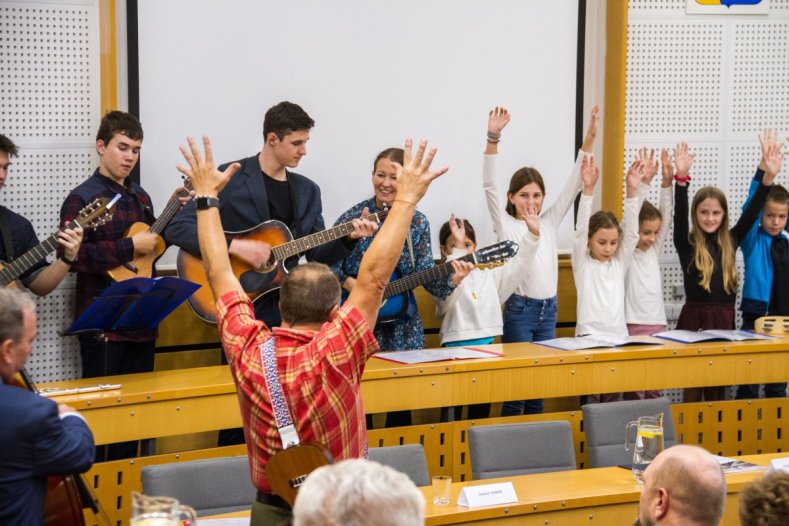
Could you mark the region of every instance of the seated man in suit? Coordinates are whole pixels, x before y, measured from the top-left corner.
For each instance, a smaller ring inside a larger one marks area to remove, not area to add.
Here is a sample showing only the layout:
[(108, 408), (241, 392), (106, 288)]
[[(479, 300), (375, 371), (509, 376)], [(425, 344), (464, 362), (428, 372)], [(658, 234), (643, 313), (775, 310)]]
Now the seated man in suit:
[[(433, 179), (446, 172), (447, 168), (429, 171), (435, 149), (426, 154), (424, 141), (412, 159), (410, 139), (406, 144), (403, 167), (398, 167), (398, 194), (386, 220), (362, 260), (356, 284), (344, 305), (339, 305), (341, 289), (338, 280), (325, 264), (311, 263), (295, 267), (282, 282), (279, 306), (282, 313), (282, 327), (272, 328), (254, 318), (253, 306), (232, 271), (219, 212), (215, 198), (241, 165), (234, 163), (221, 172), (214, 167), (209, 140), (204, 138), (205, 160), (194, 140), (189, 138), (189, 148), (181, 147), (189, 167), (178, 166), (194, 183), (200, 248), (209, 283), (217, 303), (219, 332), (237, 388), (253, 483), (259, 491), (252, 510), (252, 525), (274, 524), (290, 515), (290, 508), (272, 489), (266, 470), (269, 461), (295, 434), (301, 442), (316, 441), (322, 443), (336, 460), (364, 457), (367, 449), (367, 433), (360, 384), (366, 361), (379, 349), (373, 331), (384, 291), (401, 253), (416, 205)], [(356, 219), (360, 232), (369, 236), (376, 228), (370, 221)], [(277, 405), (276, 421), (270, 392), (281, 396), (285, 403)], [(285, 425), (289, 417), (294, 425)], [(281, 431), (276, 422), (283, 422)]]
[(67, 405), (59, 405), (28, 390), (10, 385), (29, 357), (36, 332), (35, 303), (26, 293), (4, 287), (0, 292), (0, 405), (3, 424), (0, 428), (0, 524), (34, 526), (43, 525), (47, 475), (83, 473), (90, 468), (95, 454), (93, 436), (81, 415)]

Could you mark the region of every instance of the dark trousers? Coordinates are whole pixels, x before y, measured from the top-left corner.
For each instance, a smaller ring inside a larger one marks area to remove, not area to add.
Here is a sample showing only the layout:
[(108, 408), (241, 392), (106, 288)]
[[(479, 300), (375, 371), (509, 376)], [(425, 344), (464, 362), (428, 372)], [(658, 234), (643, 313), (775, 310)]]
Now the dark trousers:
[[(82, 378), (92, 378), (96, 377), (149, 372), (154, 370), (155, 341), (135, 342), (123, 342), (105, 341), (103, 337), (93, 334), (79, 336), (80, 350), (82, 361)], [(136, 457), (138, 453), (138, 441), (128, 441), (96, 447), (96, 462)]]
[[(765, 398), (781, 398), (787, 396), (787, 382), (773, 383), (765, 384)], [(742, 400), (743, 399), (754, 399), (759, 398), (759, 384), (751, 384), (749, 385), (739, 385), (734, 399)], [(741, 328), (743, 330), (753, 330), (755, 325), (755, 320), (760, 316), (743, 312), (743, 322)]]

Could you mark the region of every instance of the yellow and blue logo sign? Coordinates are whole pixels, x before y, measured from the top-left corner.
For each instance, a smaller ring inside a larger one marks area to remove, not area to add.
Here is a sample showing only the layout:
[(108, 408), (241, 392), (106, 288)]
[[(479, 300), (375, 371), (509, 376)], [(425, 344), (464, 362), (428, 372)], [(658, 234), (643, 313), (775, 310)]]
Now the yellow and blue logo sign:
[(702, 5), (731, 7), (733, 5), (757, 5), (762, 3), (762, 0), (696, 0), (696, 3)]

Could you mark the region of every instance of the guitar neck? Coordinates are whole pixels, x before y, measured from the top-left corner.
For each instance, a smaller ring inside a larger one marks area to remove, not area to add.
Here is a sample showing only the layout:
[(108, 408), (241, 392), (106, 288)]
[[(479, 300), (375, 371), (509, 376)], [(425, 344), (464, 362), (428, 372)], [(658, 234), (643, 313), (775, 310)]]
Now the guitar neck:
[[(392, 282), (387, 285), (382, 298), (388, 298), (416, 288), (421, 285), (442, 278), (449, 276), (453, 271), (451, 262), (446, 262), (426, 270), (403, 277)], [(455, 260), (476, 263), (476, 257), (474, 253), (470, 253)]]
[(40, 261), (56, 250), (58, 245), (58, 234), (67, 228), (75, 228), (81, 225), (74, 219), (67, 226), (53, 234), (18, 258), (7, 264), (0, 271), (0, 286), (6, 286), (10, 284)]
[(179, 198), (188, 196), (189, 192), (185, 189), (182, 189), (170, 198), (164, 209), (155, 222), (150, 226), (149, 231), (155, 234), (160, 234), (171, 220), (181, 208), (181, 204)]
[[(311, 234), (294, 240), (272, 248), (272, 252), (277, 261), (281, 261), (314, 248), (336, 240), (346, 236), (354, 231), (353, 222), (348, 222), (332, 228)], [(366, 216), (366, 219), (379, 224), (382, 222), (388, 212), (389, 211), (385, 210)]]

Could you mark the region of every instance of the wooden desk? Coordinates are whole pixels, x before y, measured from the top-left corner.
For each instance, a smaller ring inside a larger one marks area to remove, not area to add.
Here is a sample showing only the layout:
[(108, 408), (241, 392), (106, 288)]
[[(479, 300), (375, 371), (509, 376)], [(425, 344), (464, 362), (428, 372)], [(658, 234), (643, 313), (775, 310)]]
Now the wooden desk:
[[(636, 517), (641, 488), (634, 480), (630, 471), (619, 468), (599, 468), (476, 481), (453, 484), (451, 502), (455, 503), (463, 487), (512, 481), (519, 501), (512, 504), (471, 509), (453, 504), (446, 506), (437, 506), (432, 503), (432, 489), (428, 487), (420, 488), (426, 501), (425, 524), (430, 526), (469, 523), (480, 526), (488, 524), (497, 524), (541, 526), (547, 525), (554, 526), (588, 524), (631, 524)], [(752, 481), (762, 476), (764, 471), (727, 475), (727, 502), (721, 526), (739, 526), (738, 511), (739, 492)], [(760, 465), (767, 466), (771, 459), (785, 457), (786, 453), (741, 456), (737, 458)], [(204, 518), (249, 517), (249, 511), (213, 516)]]
[[(534, 398), (546, 398), (608, 392), (787, 381), (789, 377), (789, 339), (770, 341), (685, 345), (668, 342), (664, 345), (646, 346), (576, 352), (566, 352), (532, 344), (491, 345), (487, 347), (506, 354), (497, 358), (412, 365), (403, 365), (373, 358), (367, 364), (362, 384), (362, 391), (368, 413)], [(234, 385), (226, 365), (200, 368), (58, 382), (40, 386), (65, 388), (91, 386), (100, 383), (120, 383), (123, 387), (117, 391), (61, 396), (56, 399), (83, 412), (91, 427), (98, 444), (219, 429), (241, 425)]]

